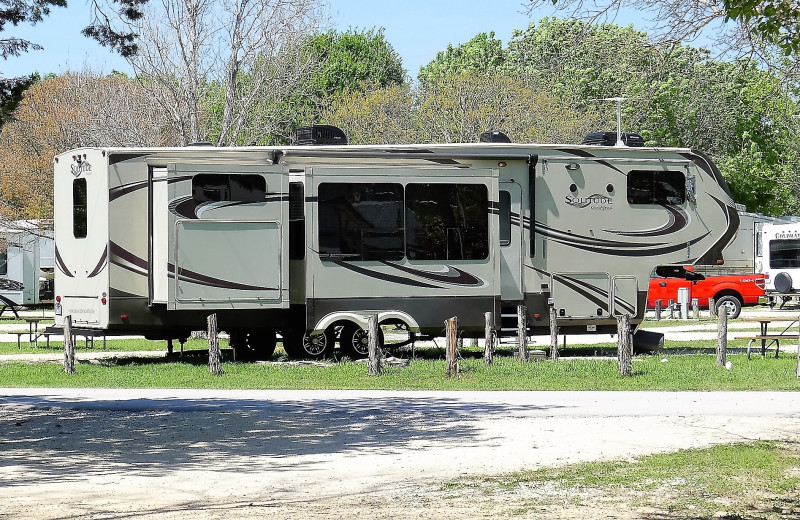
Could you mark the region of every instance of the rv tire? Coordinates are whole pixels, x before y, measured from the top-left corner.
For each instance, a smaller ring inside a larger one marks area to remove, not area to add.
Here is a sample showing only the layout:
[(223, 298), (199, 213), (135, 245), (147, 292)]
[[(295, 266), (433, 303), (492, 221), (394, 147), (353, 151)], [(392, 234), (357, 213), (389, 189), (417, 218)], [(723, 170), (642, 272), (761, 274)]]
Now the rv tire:
[(331, 356), (335, 343), (333, 327), (329, 327), (324, 333), (312, 336), (306, 333), (299, 333), (295, 331), (287, 331), (283, 336), (283, 345), (287, 355), (291, 358), (298, 359), (320, 359)]
[(251, 331), (238, 331), (230, 333), (230, 339), (231, 345), (234, 350), (236, 360), (244, 361), (255, 360), (266, 360), (271, 358), (274, 353), (276, 346), (276, 339), (275, 332), (266, 330), (255, 330)]
[[(360, 359), (368, 357), (369, 353), (368, 348), (368, 332), (355, 324), (348, 324), (343, 327), (340, 336), (340, 346), (343, 354), (353, 359)], [(383, 348), (384, 339), (382, 330), (379, 328), (379, 334), (378, 343), (379, 347)]]

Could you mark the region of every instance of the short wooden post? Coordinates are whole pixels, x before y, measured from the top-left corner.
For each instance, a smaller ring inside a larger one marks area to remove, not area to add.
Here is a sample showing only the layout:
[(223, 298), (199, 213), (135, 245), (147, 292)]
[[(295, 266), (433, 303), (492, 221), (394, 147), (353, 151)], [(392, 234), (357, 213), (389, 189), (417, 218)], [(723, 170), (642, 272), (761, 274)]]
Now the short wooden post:
[(660, 298), (659, 300), (656, 300), (655, 305), (655, 318), (656, 322), (661, 320), (662, 306)]
[(691, 302), (692, 308), (692, 318), (696, 320), (699, 319), (699, 302), (697, 298), (693, 298)]
[(378, 343), (379, 336), (378, 317), (377, 315), (371, 315), (368, 320), (368, 375), (375, 376), (382, 374), (383, 370), (382, 365), (382, 352)]
[(519, 359), (526, 362), (529, 360), (529, 356), (527, 346), (527, 308), (523, 305), (519, 305), (517, 309), (518, 327), (518, 355)]
[(71, 327), (71, 315), (67, 315), (64, 320), (63, 335), (64, 333), (64, 353), (63, 372), (69, 374), (75, 374), (76, 372), (74, 364), (75, 357), (74, 344)]
[(670, 319), (674, 319), (675, 306), (675, 302), (673, 298), (668, 300), (669, 311), (669, 315)]
[(550, 360), (559, 360), (558, 339), (559, 328), (557, 322), (556, 310), (554, 306), (550, 306), (549, 309), (550, 331)]
[(485, 312), (485, 334), (484, 357), (485, 364), (489, 366), (493, 365), (493, 358), (495, 346), (494, 343), (494, 321), (492, 312)]
[[(800, 327), (799, 325), (798, 332), (798, 338), (797, 355), (796, 377), (800, 378)], [(800, 324), (800, 316), (798, 319), (798, 323)]]
[(716, 352), (716, 366), (726, 366), (727, 344), (727, 310), (724, 306), (718, 314), (718, 332)]
[(457, 329), (457, 317), (453, 317), (445, 321), (446, 329), (446, 367), (446, 375), (450, 377), (458, 375), (459, 368), (457, 358), (458, 357), (457, 340), (458, 336)]
[(630, 315), (625, 314), (617, 317), (618, 327), (618, 367), (620, 375), (627, 377), (632, 376), (632, 336), (630, 332)]
[(716, 317), (716, 310), (715, 299), (713, 298), (709, 298), (709, 315), (712, 317)]
[(208, 365), (210, 373), (213, 375), (222, 375), (221, 360), (221, 353), (219, 344), (217, 318), (217, 314), (210, 314), (207, 319), (208, 328), (207, 331), (209, 355)]

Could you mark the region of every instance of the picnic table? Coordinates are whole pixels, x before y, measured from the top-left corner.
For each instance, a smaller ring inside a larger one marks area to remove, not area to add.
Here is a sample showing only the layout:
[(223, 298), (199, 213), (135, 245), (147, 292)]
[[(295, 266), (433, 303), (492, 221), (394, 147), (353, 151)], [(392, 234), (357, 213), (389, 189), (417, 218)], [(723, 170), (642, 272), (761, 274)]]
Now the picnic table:
[(776, 344), (775, 358), (779, 357), (778, 356), (780, 344), (780, 340), (797, 340), (798, 336), (795, 334), (787, 334), (787, 331), (799, 321), (795, 319), (778, 334), (769, 334), (768, 331), (769, 324), (773, 322), (785, 322), (790, 320), (773, 316), (765, 317), (746, 316), (742, 318), (742, 321), (749, 322), (756, 322), (760, 323), (760, 334), (752, 336), (740, 336), (735, 339), (748, 339), (747, 354), (749, 360), (750, 358), (751, 348), (752, 342), (761, 340), (761, 355), (764, 359), (768, 345)]

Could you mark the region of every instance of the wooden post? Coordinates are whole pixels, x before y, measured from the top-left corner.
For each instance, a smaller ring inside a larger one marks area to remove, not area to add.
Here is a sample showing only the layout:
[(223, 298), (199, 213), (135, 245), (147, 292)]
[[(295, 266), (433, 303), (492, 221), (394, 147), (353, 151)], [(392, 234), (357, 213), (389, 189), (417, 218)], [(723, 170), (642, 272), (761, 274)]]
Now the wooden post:
[(696, 320), (699, 319), (699, 302), (697, 298), (693, 298), (691, 302), (692, 306), (692, 318)]
[(627, 377), (632, 376), (632, 336), (630, 332), (630, 315), (625, 314), (618, 317), (618, 367), (620, 375)]
[(713, 298), (709, 298), (709, 314), (712, 318), (716, 316), (716, 308), (715, 299)]
[(382, 365), (382, 352), (378, 344), (379, 335), (378, 324), (378, 315), (371, 315), (368, 320), (368, 375), (375, 376), (382, 374), (383, 370)]
[(670, 316), (670, 319), (674, 319), (675, 304), (674, 299), (669, 299), (668, 302)]
[(723, 307), (718, 315), (718, 332), (716, 352), (716, 366), (726, 366), (727, 334), (727, 308)]
[[(798, 334), (797, 358), (796, 375), (799, 379), (800, 377), (800, 327), (799, 325)], [(800, 316), (798, 319), (798, 323), (800, 324)]]
[(71, 315), (65, 316), (63, 332), (64, 336), (64, 353), (63, 372), (69, 374), (75, 374), (76, 372), (74, 364), (75, 355), (74, 348), (74, 344), (71, 327)]
[(485, 335), (484, 358), (485, 364), (489, 366), (493, 365), (493, 356), (495, 348), (494, 341), (494, 327), (493, 312), (485, 312)]
[(222, 375), (221, 360), (221, 355), (219, 343), (218, 333), (217, 318), (216, 314), (210, 314), (207, 319), (208, 326), (207, 333), (208, 340), (209, 358), (208, 362), (209, 370), (212, 375)]
[(661, 316), (662, 308), (661, 300), (660, 299), (655, 301), (655, 318), (656, 322), (661, 320)]
[(459, 370), (457, 358), (458, 357), (457, 342), (458, 335), (457, 330), (457, 317), (453, 317), (445, 321), (446, 329), (446, 367), (446, 375), (450, 377), (458, 375)]
[(557, 322), (556, 310), (554, 306), (550, 306), (549, 309), (550, 331), (550, 360), (559, 360), (558, 339), (559, 328)]
[(518, 349), (519, 359), (526, 362), (529, 360), (529, 356), (527, 346), (527, 308), (523, 305), (519, 305), (517, 309), (518, 327)]

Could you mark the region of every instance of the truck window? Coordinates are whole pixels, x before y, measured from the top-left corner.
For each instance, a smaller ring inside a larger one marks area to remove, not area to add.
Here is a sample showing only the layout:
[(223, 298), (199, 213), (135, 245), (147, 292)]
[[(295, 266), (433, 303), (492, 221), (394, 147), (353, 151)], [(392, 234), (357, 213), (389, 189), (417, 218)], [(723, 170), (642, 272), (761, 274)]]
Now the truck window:
[(627, 179), (627, 199), (630, 204), (657, 204), (676, 205), (683, 204), (686, 200), (686, 179), (684, 173), (680, 171), (648, 170), (634, 170), (629, 172)]
[(500, 246), (507, 246), (511, 244), (511, 196), (509, 191), (499, 191), (499, 219), (500, 223), (499, 234)]
[(488, 189), (483, 185), (445, 184), (420, 184), (406, 185), (407, 230), (406, 235), (406, 247), (408, 258), (414, 260), (478, 260), (487, 258), (489, 249), (488, 232)]
[(321, 183), (318, 190), (318, 219), (320, 258), (339, 260), (401, 260), (404, 256), (403, 238), (404, 230), (403, 188), (401, 184), (385, 183)]
[(769, 240), (770, 264), (770, 269), (800, 268), (800, 241), (791, 239), (783, 240)]
[(206, 202), (232, 201), (249, 203), (264, 202), (266, 197), (267, 187), (264, 177), (260, 175), (236, 174), (197, 174), (192, 179), (192, 193), (194, 201), (199, 203)]
[(86, 238), (87, 234), (87, 183), (85, 178), (81, 178), (73, 180), (73, 234), (75, 238)]

